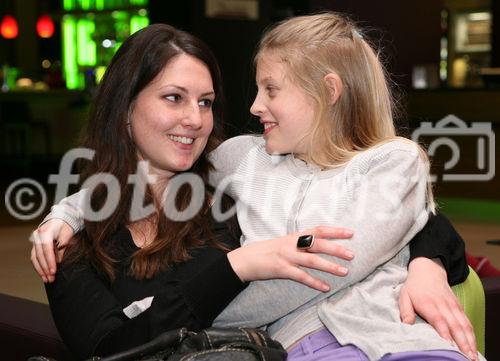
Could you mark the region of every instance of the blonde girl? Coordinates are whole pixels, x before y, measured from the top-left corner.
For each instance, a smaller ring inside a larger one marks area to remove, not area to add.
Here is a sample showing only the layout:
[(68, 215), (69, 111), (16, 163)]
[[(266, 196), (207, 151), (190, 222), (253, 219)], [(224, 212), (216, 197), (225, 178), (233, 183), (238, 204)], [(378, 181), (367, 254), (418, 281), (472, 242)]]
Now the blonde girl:
[[(409, 253), (408, 241), (423, 228), (434, 208), (433, 196), (428, 181), (428, 160), (424, 151), (415, 143), (396, 136), (393, 120), (393, 102), (387, 79), (378, 56), (357, 27), (342, 15), (330, 13), (288, 19), (264, 34), (255, 59), (258, 93), (250, 110), (264, 126), (263, 137), (241, 136), (227, 141), (213, 153), (214, 163), (223, 165), (213, 176), (213, 184), (227, 183), (226, 191), (237, 201), (239, 222), (243, 233), (242, 244), (250, 244), (269, 234), (274, 235), (307, 229), (318, 224), (335, 224), (356, 230), (348, 245), (357, 255), (349, 266), (350, 272), (346, 277), (329, 279), (332, 292), (319, 293), (287, 280), (255, 281), (231, 303), (214, 322), (221, 326), (268, 326), (269, 333), (290, 350), (289, 360), (466, 360), (457, 347), (439, 336), (432, 327), (420, 319), (413, 325), (401, 324), (398, 306), (399, 292), (406, 278)], [(470, 352), (470, 359), (476, 359), (476, 354)]]

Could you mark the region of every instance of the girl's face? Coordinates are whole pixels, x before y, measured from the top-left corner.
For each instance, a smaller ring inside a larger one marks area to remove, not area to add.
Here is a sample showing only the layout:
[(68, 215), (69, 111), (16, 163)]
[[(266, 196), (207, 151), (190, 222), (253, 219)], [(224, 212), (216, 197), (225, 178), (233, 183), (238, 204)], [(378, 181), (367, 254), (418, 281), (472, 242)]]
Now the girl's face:
[(130, 119), (132, 137), (136, 145), (139, 160), (148, 160), (150, 164), (150, 171), (157, 175), (164, 176), (169, 178), (178, 172), (188, 170), (199, 157), (206, 145), (213, 127), (212, 104), (215, 98), (211, 75), (207, 66), (196, 58), (184, 53), (173, 58), (156, 78), (139, 93), (133, 104)]
[(264, 53), (259, 58), (257, 64), (256, 81), (258, 90), (257, 95), (250, 109), (251, 113), (258, 117), (264, 128), (264, 138), (266, 142), (266, 151), (270, 154), (281, 154), (294, 153), (299, 156), (306, 153), (305, 142), (314, 121), (314, 101), (308, 94), (292, 82), (287, 74), (289, 70), (285, 64), (275, 54)]

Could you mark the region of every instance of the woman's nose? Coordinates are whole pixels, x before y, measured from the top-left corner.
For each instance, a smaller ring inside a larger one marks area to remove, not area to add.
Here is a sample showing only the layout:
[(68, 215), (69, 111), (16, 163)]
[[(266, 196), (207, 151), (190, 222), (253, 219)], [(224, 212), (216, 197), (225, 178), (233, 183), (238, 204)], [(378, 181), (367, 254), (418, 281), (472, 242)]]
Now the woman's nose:
[(202, 124), (202, 116), (201, 111), (198, 105), (198, 102), (194, 105), (188, 106), (186, 110), (185, 108), (184, 115), (182, 121), (182, 125), (190, 127), (194, 129), (198, 129), (201, 128)]

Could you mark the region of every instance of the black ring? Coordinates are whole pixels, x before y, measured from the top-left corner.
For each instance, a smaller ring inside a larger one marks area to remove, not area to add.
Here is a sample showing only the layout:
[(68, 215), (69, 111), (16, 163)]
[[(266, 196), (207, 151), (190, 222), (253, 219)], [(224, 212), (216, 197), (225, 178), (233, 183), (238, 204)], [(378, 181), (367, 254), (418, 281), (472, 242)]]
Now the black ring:
[(299, 236), (297, 240), (297, 249), (304, 250), (310, 249), (313, 246), (315, 237), (313, 236), (315, 235), (301, 235), (303, 236)]

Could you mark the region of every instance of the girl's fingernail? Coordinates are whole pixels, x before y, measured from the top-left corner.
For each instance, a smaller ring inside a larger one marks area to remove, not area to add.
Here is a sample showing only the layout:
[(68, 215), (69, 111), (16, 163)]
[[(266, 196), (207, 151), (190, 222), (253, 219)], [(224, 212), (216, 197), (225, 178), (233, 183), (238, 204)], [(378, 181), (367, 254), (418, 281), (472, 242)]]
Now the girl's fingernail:
[(345, 235), (348, 236), (352, 236), (353, 235), (353, 231), (351, 230), (345, 230)]
[(351, 259), (354, 258), (354, 253), (352, 251), (348, 250), (345, 252), (345, 253), (347, 257)]
[(326, 292), (330, 290), (330, 288), (328, 284), (322, 284), (321, 288), (323, 292)]
[(338, 269), (340, 273), (344, 275), (348, 273), (348, 269), (344, 267), (339, 267), (339, 269)]
[(42, 278), (42, 279), (44, 283), (47, 283), (47, 279), (44, 275)]

